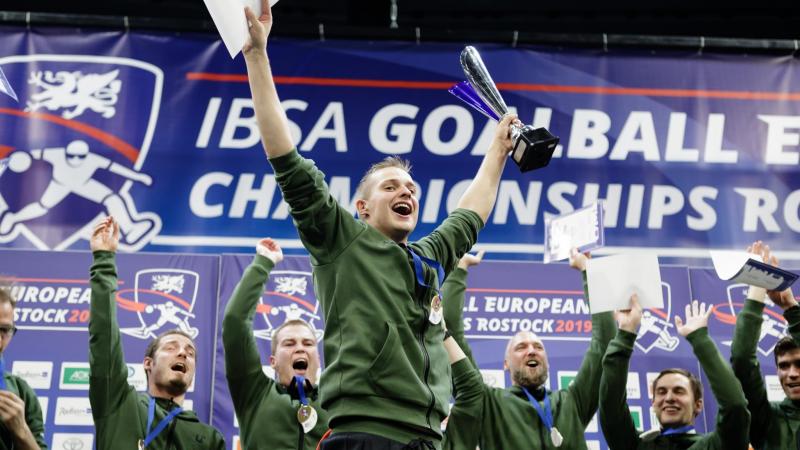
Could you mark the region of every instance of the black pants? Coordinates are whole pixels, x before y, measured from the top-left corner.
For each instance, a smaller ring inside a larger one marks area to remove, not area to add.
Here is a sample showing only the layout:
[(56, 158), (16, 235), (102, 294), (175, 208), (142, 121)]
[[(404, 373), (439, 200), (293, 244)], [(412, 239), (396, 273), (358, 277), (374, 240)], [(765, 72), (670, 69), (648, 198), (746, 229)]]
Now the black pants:
[(321, 450), (434, 450), (435, 448), (431, 441), (422, 439), (416, 439), (406, 444), (374, 435), (363, 433), (344, 432), (331, 435), (322, 442)]

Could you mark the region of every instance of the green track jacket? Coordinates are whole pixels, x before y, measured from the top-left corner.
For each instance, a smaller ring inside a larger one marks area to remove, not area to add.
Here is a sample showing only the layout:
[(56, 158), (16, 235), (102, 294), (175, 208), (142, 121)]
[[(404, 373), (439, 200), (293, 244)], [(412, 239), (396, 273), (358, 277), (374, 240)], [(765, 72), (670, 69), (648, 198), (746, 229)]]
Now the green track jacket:
[(318, 420), (314, 429), (306, 435), (296, 417), (300, 402), (296, 395), (292, 395), (284, 386), (267, 377), (263, 372), (259, 352), (253, 334), (253, 319), (270, 271), (274, 265), (271, 260), (256, 254), (252, 263), (247, 267), (228, 304), (224, 315), (222, 335), (225, 352), (225, 363), (226, 375), (235, 411), (239, 421), (243, 448), (255, 450), (282, 449), (313, 450), (322, 436), (328, 429), (328, 415), (321, 407), (316, 386), (307, 394), (311, 405), (318, 413)]
[[(765, 384), (757, 357), (757, 346), (760, 336), (764, 310), (764, 303), (748, 299), (737, 317), (731, 352), (731, 365), (744, 390), (751, 416), (750, 441), (755, 450), (781, 450), (800, 449), (800, 433), (800, 404), (793, 402), (787, 398), (780, 402), (769, 402)], [(800, 306), (795, 306), (784, 311), (784, 316), (788, 323), (790, 332), (795, 341), (800, 342)]]
[[(25, 419), (28, 426), (37, 443), (42, 450), (46, 450), (48, 448), (44, 440), (44, 430), (42, 412), (39, 402), (32, 388), (21, 378), (9, 373), (3, 373), (7, 390), (15, 394), (21, 398), (25, 405)], [(12, 434), (0, 423), (0, 450), (10, 450), (14, 449), (14, 440)]]
[[(553, 446), (547, 430), (522, 389), (516, 386), (505, 389), (495, 388), (483, 385), (485, 391), (482, 410), (482, 419), (479, 426), (458, 428), (447, 433), (457, 433), (465, 449), (474, 449), (478, 444), (482, 450), (496, 450), (529, 448), (553, 450), (558, 449), (587, 449), (583, 432), (598, 408), (598, 386), (601, 374), (601, 363), (603, 355), (616, 327), (611, 313), (592, 314), (592, 339), (577, 375), (569, 387), (556, 391), (549, 391), (555, 426), (565, 439), (561, 447)], [(445, 320), (454, 337), (477, 368), (464, 335), (462, 316), (466, 286), (467, 271), (458, 268), (448, 277), (443, 288)], [(588, 301), (586, 279), (584, 275), (584, 291)]]
[[(117, 276), (114, 252), (98, 251), (93, 253), (94, 262), (90, 270), (91, 298), (91, 309), (89, 325), (89, 359), (91, 372), (89, 396), (96, 433), (96, 449), (101, 450), (136, 450), (138, 441), (146, 436), (149, 397), (145, 394), (139, 394), (127, 382), (128, 370), (124, 359), (119, 329), (117, 322), (115, 294), (117, 286)], [(194, 450), (207, 449), (226, 450), (223, 437), (217, 430), (199, 421), (193, 411), (183, 411), (148, 445), (148, 450)], [(178, 405), (168, 399), (157, 398), (154, 425)]]
[(750, 419), (745, 399), (740, 386), (728, 364), (724, 360), (708, 333), (708, 328), (704, 327), (690, 333), (687, 337), (712, 389), (714, 395), (719, 405), (715, 431), (705, 434), (691, 434), (687, 433), (664, 436), (659, 436), (652, 440), (643, 440), (636, 429), (627, 406), (626, 383), (630, 358), (633, 352), (636, 335), (621, 329), (610, 344), (603, 360), (603, 373), (600, 385), (600, 423), (610, 450), (746, 450), (748, 446), (748, 430)]
[[(441, 421), (445, 416), (451, 392), (451, 371), (443, 344), (443, 328), (428, 321), (431, 300), (435, 290), (417, 285), (412, 259), (405, 249), (364, 222), (357, 220), (332, 197), (321, 173), (312, 163), (294, 151), (270, 160), (303, 244), (311, 255), (316, 293), (324, 314), (325, 328), (323, 345), (326, 367), (320, 383), (323, 408), (329, 412), (329, 423), (335, 432), (363, 432), (406, 443), (418, 437), (433, 440), (437, 448), (442, 444)], [(417, 253), (439, 262), (447, 273), (455, 266), (460, 257), (472, 247), (483, 224), (479, 216), (472, 211), (458, 208), (430, 235), (408, 245)], [(437, 286), (437, 272), (425, 265), (426, 285)]]

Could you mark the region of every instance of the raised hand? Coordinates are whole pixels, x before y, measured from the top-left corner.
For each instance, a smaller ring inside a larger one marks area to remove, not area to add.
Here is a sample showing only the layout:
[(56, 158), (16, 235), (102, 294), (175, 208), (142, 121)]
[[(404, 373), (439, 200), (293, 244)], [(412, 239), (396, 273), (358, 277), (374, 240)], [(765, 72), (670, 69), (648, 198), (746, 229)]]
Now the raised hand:
[(248, 7), (245, 7), (245, 13), (248, 23), (249, 36), (242, 50), (246, 58), (252, 52), (256, 52), (261, 51), (266, 52), (266, 47), (267, 41), (273, 22), (269, 0), (262, 0), (262, 13), (260, 17), (256, 16), (254, 11)]
[(499, 152), (503, 154), (509, 154), (513, 148), (513, 140), (511, 136), (511, 124), (513, 123), (522, 126), (516, 114), (509, 113), (502, 117), (501, 121), (497, 125), (494, 138), (490, 147), (490, 152)]
[(90, 247), (92, 251), (106, 251), (115, 252), (117, 251), (120, 235), (119, 225), (112, 216), (108, 216), (95, 226), (94, 230), (90, 239)]
[(485, 253), (485, 250), (480, 250), (474, 255), (467, 253), (463, 255), (458, 264), (458, 268), (466, 270), (470, 267), (480, 264)]
[(260, 255), (265, 257), (271, 260), (276, 265), (283, 260), (283, 255), (282, 250), (278, 243), (271, 238), (264, 238), (259, 241), (256, 247), (256, 252)]
[[(766, 293), (772, 302), (784, 310), (788, 309), (798, 304), (798, 303), (792, 292), (791, 288), (788, 288), (783, 291), (779, 291), (767, 290)], [(779, 268), (779, 261), (776, 256), (770, 254), (768, 245), (764, 254), (764, 262)]]
[(619, 329), (627, 331), (632, 333), (636, 333), (641, 322), (643, 310), (642, 309), (638, 299), (638, 295), (635, 293), (630, 296), (630, 309), (615, 311), (615, 317), (619, 325)]
[(679, 316), (675, 316), (675, 323), (679, 334), (684, 337), (701, 328), (707, 327), (708, 320), (713, 310), (713, 306), (698, 302), (698, 300), (695, 300), (685, 307), (686, 322), (684, 322)]
[[(756, 241), (746, 248), (746, 252), (758, 255), (765, 263), (770, 264), (769, 247), (764, 245), (762, 241)], [(752, 285), (748, 287), (747, 298), (753, 300), (763, 303), (766, 297), (766, 289)]]
[(591, 254), (588, 252), (582, 253), (578, 252), (577, 248), (572, 248), (570, 251), (569, 261), (570, 267), (574, 268), (582, 272), (586, 270), (587, 261), (591, 258)]

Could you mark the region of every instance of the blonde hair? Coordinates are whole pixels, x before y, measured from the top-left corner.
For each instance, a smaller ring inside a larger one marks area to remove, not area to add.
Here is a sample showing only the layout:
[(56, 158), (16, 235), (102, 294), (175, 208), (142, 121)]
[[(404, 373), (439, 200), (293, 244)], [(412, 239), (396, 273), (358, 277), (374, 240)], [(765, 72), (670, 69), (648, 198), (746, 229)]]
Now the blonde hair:
[(367, 191), (368, 180), (371, 175), (380, 170), (387, 168), (398, 168), (410, 174), (412, 166), (408, 160), (395, 156), (389, 156), (378, 162), (371, 165), (360, 180), (356, 193), (356, 198), (364, 198), (368, 192)]

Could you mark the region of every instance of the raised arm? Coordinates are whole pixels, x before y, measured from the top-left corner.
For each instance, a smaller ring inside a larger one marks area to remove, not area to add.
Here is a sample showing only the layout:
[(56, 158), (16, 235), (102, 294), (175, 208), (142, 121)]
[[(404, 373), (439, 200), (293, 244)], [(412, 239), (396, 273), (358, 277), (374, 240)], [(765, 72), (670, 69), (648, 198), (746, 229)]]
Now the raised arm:
[(473, 449), (477, 448), (483, 414), (483, 402), (485, 394), (485, 388), (479, 370), (468, 361), (466, 355), (453, 337), (445, 338), (444, 345), (448, 353), (451, 364), (455, 395), (455, 402), (450, 411), (448, 422), (444, 437), (442, 448), (449, 450)]
[(128, 370), (124, 358), (119, 329), (116, 316), (116, 306), (115, 295), (117, 288), (117, 278), (115, 255), (119, 240), (119, 226), (112, 217), (108, 217), (95, 227), (90, 242), (94, 262), (90, 270), (91, 301), (89, 325), (89, 361), (91, 370), (89, 396), (95, 422), (115, 409), (129, 392), (127, 381)]
[(249, 23), (249, 38), (242, 50), (245, 59), (250, 87), (254, 105), (255, 113), (264, 148), (268, 158), (274, 158), (291, 152), (294, 147), (289, 130), (287, 117), (281, 105), (272, 74), (269, 60), (266, 49), (268, 37), (272, 27), (273, 19), (270, 6), (268, 0), (262, 0), (262, 15), (258, 18), (249, 7), (245, 7), (245, 13)]
[(691, 345), (707, 379), (719, 406), (715, 430), (706, 437), (716, 442), (716, 448), (730, 450), (744, 450), (748, 448), (749, 437), (750, 415), (747, 410), (747, 403), (741, 386), (730, 367), (724, 360), (708, 333), (707, 323), (713, 309), (710, 305), (707, 307), (696, 300), (686, 306), (686, 322), (676, 315), (675, 320), (678, 333), (686, 338)]
[[(750, 286), (744, 306), (737, 317), (731, 349), (731, 366), (735, 375), (740, 382), (746, 399), (751, 417), (750, 436), (750, 442), (757, 448), (761, 447), (767, 440), (766, 432), (770, 417), (770, 407), (766, 387), (757, 356), (757, 347), (762, 327), (766, 293), (764, 288)], [(766, 252), (765, 262), (777, 264), (777, 260), (769, 256), (769, 248), (758, 241), (747, 248), (748, 252), (762, 255)], [(779, 292), (775, 303), (780, 305), (781, 297)], [(785, 310), (792, 306), (787, 303)]]
[(508, 114), (498, 123), (493, 141), (482, 162), (475, 177), (459, 201), (458, 208), (463, 208), (471, 210), (478, 214), (484, 223), (486, 223), (495, 203), (500, 178), (513, 144), (510, 134), (512, 122), (519, 122), (516, 115)]
[(638, 301), (638, 297), (634, 294), (631, 298), (631, 309), (626, 311), (619, 311), (616, 316), (619, 323), (619, 329), (616, 336), (609, 344), (602, 363), (603, 369), (600, 381), (599, 404), (599, 419), (603, 433), (610, 450), (636, 450), (640, 440), (627, 403), (627, 375), (636, 337), (636, 331), (641, 321), (642, 311)]
[(460, 259), (456, 270), (450, 273), (443, 284), (442, 288), (443, 306), (445, 322), (453, 337), (456, 343), (466, 356), (474, 368), (478, 367), (475, 361), (470, 347), (464, 335), (463, 312), (466, 288), (467, 271), (470, 266), (479, 265), (485, 252), (481, 251), (476, 255), (466, 254)]
[(226, 308), (223, 320), (222, 336), (225, 353), (225, 370), (234, 406), (240, 421), (244, 421), (243, 415), (246, 411), (245, 406), (250, 399), (260, 401), (261, 397), (254, 394), (267, 388), (273, 382), (262, 371), (262, 366), (258, 348), (253, 333), (253, 322), (257, 306), (271, 269), (283, 259), (282, 249), (270, 237), (259, 241), (253, 261), (245, 270)]
[[(584, 426), (588, 425), (598, 408), (600, 379), (602, 374), (602, 361), (610, 342), (614, 336), (616, 329), (612, 312), (603, 312), (591, 315), (592, 327), (592, 337), (588, 348), (575, 379), (567, 388), (574, 397), (579, 413), (581, 421)], [(572, 249), (570, 257), (570, 266), (581, 273), (585, 301), (589, 302), (589, 295), (586, 271), (586, 263), (591, 256), (587, 253), (579, 253), (576, 249)]]

